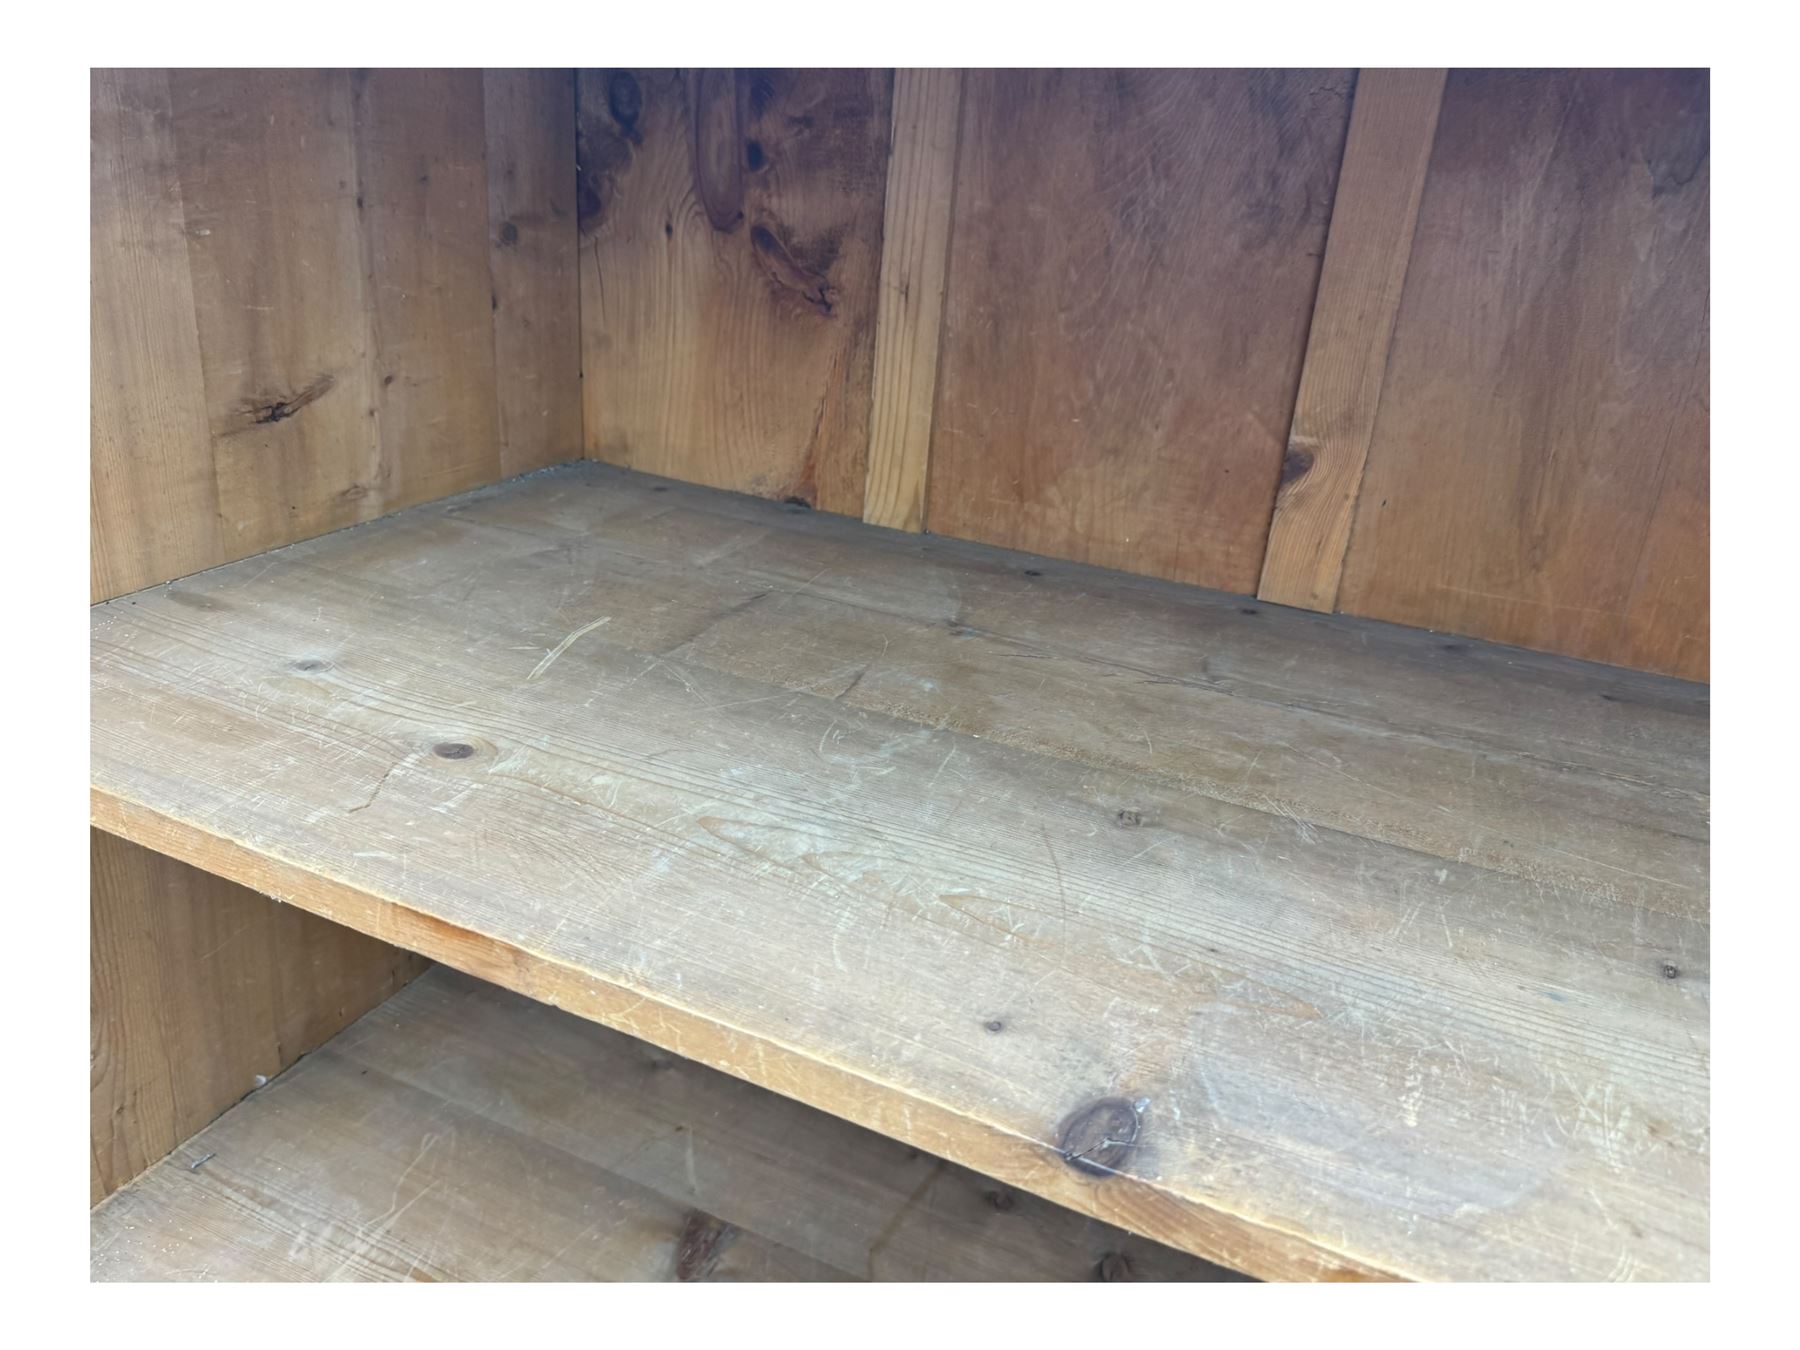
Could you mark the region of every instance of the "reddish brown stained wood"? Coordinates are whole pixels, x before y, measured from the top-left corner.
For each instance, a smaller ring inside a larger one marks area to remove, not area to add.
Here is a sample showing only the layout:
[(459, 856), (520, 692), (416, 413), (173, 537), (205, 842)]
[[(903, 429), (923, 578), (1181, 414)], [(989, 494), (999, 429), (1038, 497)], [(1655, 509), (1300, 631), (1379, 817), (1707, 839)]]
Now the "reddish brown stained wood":
[[(381, 513), (382, 456), (370, 322), (374, 298), (363, 242), (351, 78), (346, 71), (173, 71), (170, 77), (210, 438), (187, 452), (209, 463), (217, 484), (221, 561), (287, 543)], [(130, 520), (108, 521), (106, 529), (130, 532)]]
[(967, 78), (929, 492), (930, 528), (938, 532), (1243, 592), (1256, 589), (1349, 115), (1351, 71), (972, 71)]
[(1702, 679), (1708, 675), (1708, 469), (1709, 145), (1706, 71), (1455, 71), (1448, 83), (1339, 600), (1345, 611)]

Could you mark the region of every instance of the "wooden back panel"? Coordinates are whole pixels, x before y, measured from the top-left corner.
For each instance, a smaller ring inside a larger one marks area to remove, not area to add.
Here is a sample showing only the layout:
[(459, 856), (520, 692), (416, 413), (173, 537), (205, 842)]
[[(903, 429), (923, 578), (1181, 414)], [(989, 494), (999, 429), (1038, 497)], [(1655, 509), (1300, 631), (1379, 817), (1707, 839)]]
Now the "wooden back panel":
[(1709, 258), (1708, 74), (1704, 71), (1454, 71), (1448, 81), (1339, 601), (1345, 611), (1704, 680), (1708, 676)]
[(956, 536), (1246, 593), (1256, 587), (1347, 125), (1354, 71), (971, 71), (966, 87), (930, 476), (928, 528)]
[(1707, 80), (1704, 72), (1434, 71), (905, 71), (888, 72), (592, 72), (581, 77), (584, 219), (582, 336), (588, 453), (614, 463), (923, 529), (1237, 591), (1279, 603), (1354, 612), (1696, 678), (1707, 675)]
[(106, 598), (580, 454), (573, 175), (555, 168), (572, 160), (574, 91), (568, 71), (95, 71), (92, 126), (93, 598)]
[(580, 75), (583, 382), (586, 443), (590, 456), (623, 466), (856, 515), (863, 509), (892, 78), (887, 71), (605, 71)]

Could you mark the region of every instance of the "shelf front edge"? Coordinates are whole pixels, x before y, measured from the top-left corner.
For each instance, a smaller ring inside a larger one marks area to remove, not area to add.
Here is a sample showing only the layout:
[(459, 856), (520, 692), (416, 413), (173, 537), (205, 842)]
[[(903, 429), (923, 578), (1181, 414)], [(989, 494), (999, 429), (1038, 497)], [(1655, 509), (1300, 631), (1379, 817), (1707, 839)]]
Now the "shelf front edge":
[(1329, 1249), (1313, 1240), (1119, 1173), (1092, 1181), (1068, 1167), (1056, 1148), (806, 1054), (766, 1036), (724, 1025), (649, 991), (630, 988), (253, 849), (93, 784), (89, 818), (96, 827), (352, 929), (679, 1054), (1086, 1214), (1264, 1280), (1386, 1281), (1406, 1278)]

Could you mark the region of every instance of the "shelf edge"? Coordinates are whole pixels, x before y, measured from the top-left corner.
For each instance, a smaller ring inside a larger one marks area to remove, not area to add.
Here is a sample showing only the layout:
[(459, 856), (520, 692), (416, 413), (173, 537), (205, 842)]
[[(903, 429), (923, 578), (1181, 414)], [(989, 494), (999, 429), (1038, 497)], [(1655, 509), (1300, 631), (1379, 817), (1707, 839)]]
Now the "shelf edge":
[(1055, 1147), (873, 1079), (776, 1041), (486, 934), (449, 924), (427, 913), (267, 854), (92, 784), (89, 817), (93, 826), (383, 941), (652, 1044), (1137, 1234), (1264, 1280), (1387, 1281), (1407, 1278), (1269, 1222), (1167, 1190), (1128, 1173), (1095, 1180), (1067, 1166)]

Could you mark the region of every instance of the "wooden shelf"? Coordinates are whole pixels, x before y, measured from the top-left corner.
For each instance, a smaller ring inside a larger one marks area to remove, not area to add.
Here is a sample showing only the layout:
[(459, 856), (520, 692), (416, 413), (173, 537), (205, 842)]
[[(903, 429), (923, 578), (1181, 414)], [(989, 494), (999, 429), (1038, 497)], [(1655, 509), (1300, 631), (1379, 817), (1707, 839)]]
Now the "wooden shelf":
[(439, 966), (231, 1111), (93, 1212), (92, 1277), (102, 1280), (930, 1280), (1230, 1280), (1229, 1273), (559, 1011)]
[(1450, 1278), (1702, 1278), (1708, 1273), (1708, 696), (1704, 687), (926, 538), (579, 464), (412, 511), (97, 606), (92, 616), (93, 820), (103, 828), (1126, 1228), (1260, 1276)]

